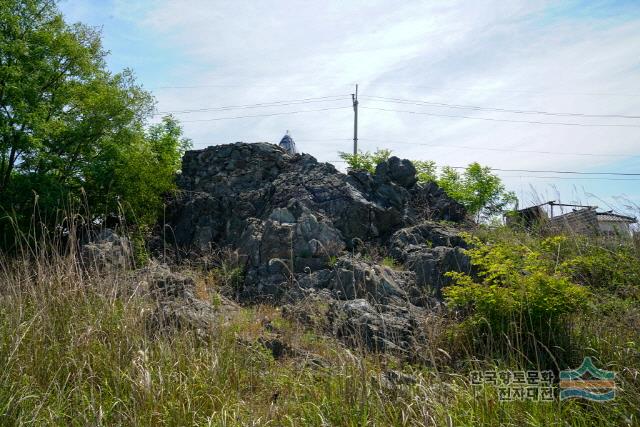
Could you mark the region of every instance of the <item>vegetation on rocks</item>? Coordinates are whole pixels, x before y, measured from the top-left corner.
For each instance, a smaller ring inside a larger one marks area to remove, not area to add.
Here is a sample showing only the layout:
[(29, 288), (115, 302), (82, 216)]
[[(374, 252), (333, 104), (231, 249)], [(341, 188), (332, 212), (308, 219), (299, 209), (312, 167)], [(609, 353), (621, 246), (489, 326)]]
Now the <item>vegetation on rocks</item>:
[[(476, 162), (470, 164), (461, 172), (450, 166), (443, 166), (439, 173), (434, 161), (412, 161), (416, 171), (416, 176), (419, 182), (434, 182), (443, 189), (450, 197), (463, 205), (467, 211), (478, 219), (489, 219), (512, 207), (518, 201), (514, 193), (506, 190), (501, 180), (496, 174), (492, 173), (490, 168), (482, 166)], [(373, 153), (367, 152), (359, 152), (358, 154), (340, 153), (341, 158), (345, 160), (350, 170), (365, 170), (370, 173), (374, 174), (377, 165), (386, 161), (391, 157), (391, 151), (383, 149)]]
[[(493, 216), (514, 199), (490, 170), (473, 163), (462, 173), (447, 167), (438, 175), (434, 163), (402, 160), (385, 151), (345, 156), (351, 169), (346, 175), (307, 154), (290, 154), (270, 143), (236, 143), (190, 151), (177, 122), (170, 117), (148, 126), (154, 102), (127, 71), (114, 75), (107, 70), (98, 32), (85, 26), (65, 24), (53, 1), (11, 0), (0, 3), (0, 282), (0, 425), (430, 426), (546, 426), (639, 425), (640, 404), (640, 311), (639, 307), (640, 247), (637, 240), (570, 236), (545, 236), (469, 221), (468, 214)], [(588, 356), (601, 368), (615, 372), (616, 397), (610, 402), (558, 399), (558, 372), (576, 368)], [(472, 383), (472, 371), (552, 371), (554, 397), (548, 401), (525, 399), (502, 400), (498, 386)]]
[[(537, 364), (523, 357), (519, 341), (510, 341), (510, 353), (483, 352), (462, 340), (452, 339), (449, 331), (456, 330), (458, 321), (442, 312), (422, 325), (429, 338), (420, 350), (430, 362), (406, 363), (390, 355), (349, 348), (321, 330), (293, 319), (288, 311), (268, 304), (252, 305), (224, 312), (227, 274), (216, 272), (213, 276), (195, 266), (182, 271), (192, 277), (201, 300), (219, 301), (213, 304), (216, 321), (210, 324), (204, 335), (188, 328), (162, 335), (149, 335), (144, 316), (155, 308), (153, 302), (140, 293), (144, 281), (122, 270), (85, 273), (72, 255), (34, 258), (26, 254), (22, 260), (3, 257), (0, 263), (0, 279), (4, 285), (0, 302), (0, 359), (4, 368), (0, 378), (0, 417), (2, 425), (248, 425), (496, 425), (562, 426), (567, 425), (637, 425), (640, 406), (638, 383), (640, 313), (634, 303), (622, 308), (625, 297), (619, 297), (616, 311), (596, 304), (599, 288), (592, 283), (581, 283), (592, 295), (589, 310), (568, 313), (574, 364), (587, 355), (595, 357), (600, 367), (617, 371), (618, 393), (614, 402), (605, 403), (555, 400), (550, 402), (519, 401), (499, 402), (496, 388), (470, 384), (469, 370), (525, 369)], [(543, 241), (501, 229), (476, 231), (482, 239), (528, 245)], [(308, 300), (305, 311), (311, 319), (324, 313), (323, 302)], [(498, 332), (486, 331), (485, 342), (502, 339)], [(547, 349), (556, 356), (558, 349)]]

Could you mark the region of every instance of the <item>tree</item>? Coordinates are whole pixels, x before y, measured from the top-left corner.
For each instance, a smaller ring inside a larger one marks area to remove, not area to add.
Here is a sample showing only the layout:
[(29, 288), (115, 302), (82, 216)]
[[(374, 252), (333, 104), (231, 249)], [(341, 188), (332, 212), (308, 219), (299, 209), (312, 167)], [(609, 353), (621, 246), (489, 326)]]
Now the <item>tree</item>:
[(491, 169), (474, 162), (467, 166), (461, 174), (455, 169), (447, 166), (443, 167), (440, 175), (435, 181), (449, 196), (463, 204), (469, 213), (476, 215), (477, 219), (492, 217), (502, 212), (510, 205), (514, 204), (517, 200), (515, 193), (506, 190), (500, 178), (491, 172)]
[[(107, 68), (99, 31), (81, 24), (67, 25), (53, 0), (5, 0), (0, 5), (0, 208), (24, 219), (29, 217), (36, 197), (41, 215), (46, 218), (54, 217), (64, 202), (87, 198), (94, 213), (99, 214), (113, 213), (123, 204), (132, 208), (131, 216), (151, 219), (150, 211), (157, 207), (161, 192), (169, 190), (178, 167), (176, 160), (187, 146), (174, 119), (167, 119), (160, 125), (146, 131), (145, 126), (154, 109), (154, 98), (136, 83), (133, 73), (129, 70), (113, 74)], [(152, 178), (149, 174), (153, 169), (158, 173)]]
[[(436, 182), (450, 197), (464, 205), (469, 213), (476, 216), (477, 220), (484, 218), (490, 218), (506, 210), (509, 205), (515, 204), (517, 199), (514, 193), (506, 190), (500, 178), (491, 172), (490, 168), (484, 167), (477, 163), (472, 163), (461, 173), (452, 167), (444, 166), (438, 175), (436, 162), (430, 160), (426, 161), (412, 161), (417, 173), (418, 182)], [(356, 170), (365, 170), (373, 174), (378, 163), (385, 161), (391, 156), (391, 150), (378, 150), (374, 153), (362, 152), (357, 154), (339, 153), (340, 157), (346, 160), (349, 169)]]
[(430, 160), (422, 161), (417, 160), (412, 162), (417, 172), (416, 176), (419, 182), (424, 182), (437, 181), (437, 167), (435, 162)]
[(363, 170), (373, 174), (378, 164), (387, 160), (391, 155), (391, 151), (384, 149), (378, 149), (373, 153), (360, 151), (356, 154), (352, 154), (344, 152), (339, 152), (339, 156), (346, 161), (349, 169), (354, 170)]

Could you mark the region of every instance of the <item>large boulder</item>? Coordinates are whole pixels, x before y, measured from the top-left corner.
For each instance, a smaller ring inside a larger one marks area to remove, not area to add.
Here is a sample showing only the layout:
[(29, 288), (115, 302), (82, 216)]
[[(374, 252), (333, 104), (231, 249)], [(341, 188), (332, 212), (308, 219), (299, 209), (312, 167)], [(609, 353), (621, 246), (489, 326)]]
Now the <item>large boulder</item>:
[(405, 188), (410, 189), (418, 182), (416, 175), (417, 171), (411, 161), (393, 156), (387, 160), (378, 164), (376, 167), (375, 177), (378, 182), (393, 182)]
[(230, 315), (238, 309), (236, 304), (222, 296), (218, 295), (218, 302), (215, 306), (208, 302), (197, 298), (195, 294), (195, 284), (192, 278), (173, 272), (166, 266), (162, 265), (153, 265), (141, 270), (142, 282), (146, 283), (148, 292), (153, 302), (153, 309), (146, 315), (145, 326), (149, 335), (154, 336), (164, 335), (179, 331), (191, 330), (200, 338), (205, 339), (209, 337), (217, 324), (222, 320), (228, 319)]
[(471, 264), (469, 258), (460, 247), (453, 248), (443, 246), (439, 246), (434, 248), (428, 248), (410, 253), (405, 264), (405, 267), (416, 274), (416, 285), (419, 292), (412, 294), (415, 296), (421, 298), (420, 302), (414, 299), (414, 303), (422, 305), (431, 303), (431, 298), (435, 298), (438, 302), (443, 299), (442, 290), (445, 286), (451, 285), (452, 280), (445, 274), (449, 272), (456, 272), (471, 273)]
[(417, 225), (401, 229), (392, 235), (389, 241), (391, 254), (397, 259), (402, 262), (406, 261), (409, 254), (414, 251), (439, 246), (466, 248), (466, 244), (463, 238), (460, 236), (459, 231), (448, 225), (432, 221), (425, 221)]
[(423, 183), (418, 184), (411, 189), (411, 201), (410, 205), (413, 212), (419, 219), (442, 220), (446, 221), (459, 222), (464, 221), (468, 215), (463, 205), (447, 196), (443, 189), (433, 182)]
[(415, 281), (415, 274), (407, 271), (397, 271), (385, 266), (379, 265), (370, 261), (366, 261), (360, 257), (344, 256), (338, 258), (332, 268), (316, 271), (310, 274), (300, 275), (297, 280), (298, 287), (304, 289), (325, 289), (331, 291), (332, 299), (347, 300), (364, 298), (374, 303), (387, 303), (392, 300), (396, 301), (400, 300), (407, 301), (408, 297), (406, 290), (411, 288)]
[[(229, 246), (239, 251), (246, 261), (245, 287), (242, 295), (247, 298), (278, 297), (292, 288), (301, 275), (327, 269), (330, 260), (337, 258), (344, 249), (352, 249), (361, 243), (384, 244), (398, 230), (424, 220), (425, 203), (432, 208), (428, 213), (438, 218), (457, 219), (462, 215), (461, 207), (446, 196), (437, 186), (426, 187), (417, 183), (416, 171), (411, 162), (392, 157), (378, 166), (375, 176), (361, 170), (343, 174), (327, 163), (320, 163), (308, 154), (291, 155), (275, 145), (264, 143), (236, 143), (187, 152), (183, 159), (182, 172), (178, 180), (179, 192), (168, 204), (163, 226), (163, 235), (174, 240), (168, 245), (185, 251), (204, 252), (214, 247)], [(357, 288), (344, 288), (353, 297), (363, 295)], [(426, 197), (428, 202), (416, 202)]]

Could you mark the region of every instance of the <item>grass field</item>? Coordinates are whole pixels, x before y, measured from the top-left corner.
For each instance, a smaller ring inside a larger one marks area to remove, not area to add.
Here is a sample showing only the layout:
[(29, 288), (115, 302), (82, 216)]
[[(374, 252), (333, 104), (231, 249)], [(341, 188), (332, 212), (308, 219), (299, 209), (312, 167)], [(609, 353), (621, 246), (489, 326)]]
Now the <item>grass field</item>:
[[(125, 271), (90, 276), (80, 270), (72, 255), (55, 258), (35, 251), (18, 258), (3, 258), (0, 262), (0, 365), (0, 425), (164, 425), (381, 426), (478, 426), (549, 426), (640, 425), (640, 306), (634, 298), (601, 290), (588, 309), (571, 317), (570, 323), (573, 351), (568, 359), (579, 363), (583, 356), (592, 356), (598, 367), (616, 371), (617, 396), (613, 401), (600, 403), (583, 400), (522, 401), (500, 402), (496, 387), (470, 385), (470, 370), (536, 369), (515, 344), (507, 354), (481, 349), (450, 333), (457, 320), (445, 315), (438, 327), (433, 327), (432, 341), (423, 348), (433, 363), (411, 365), (393, 357), (350, 349), (330, 337), (285, 318), (278, 307), (259, 305), (242, 307), (230, 318), (220, 321), (204, 340), (187, 331), (153, 338), (146, 333), (143, 318), (151, 308), (149, 300), (127, 291), (136, 285)], [(275, 330), (282, 341), (301, 351), (297, 356), (275, 358), (259, 341)], [(188, 272), (202, 288), (207, 280), (204, 273), (194, 269)], [(203, 298), (216, 299), (216, 284), (198, 292)]]

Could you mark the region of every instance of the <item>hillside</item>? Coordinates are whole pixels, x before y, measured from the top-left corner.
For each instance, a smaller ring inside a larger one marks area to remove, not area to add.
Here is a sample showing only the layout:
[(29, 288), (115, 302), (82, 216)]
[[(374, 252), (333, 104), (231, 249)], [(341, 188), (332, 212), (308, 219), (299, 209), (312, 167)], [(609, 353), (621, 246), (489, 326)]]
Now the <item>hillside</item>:
[[(640, 352), (639, 273), (637, 242), (601, 240), (576, 236), (543, 236), (497, 227), (478, 226), (467, 219), (463, 208), (434, 184), (418, 184), (413, 163), (393, 157), (378, 166), (374, 174), (357, 170), (346, 175), (308, 155), (289, 155), (275, 145), (235, 143), (186, 152), (176, 194), (170, 197), (162, 219), (143, 245), (127, 229), (71, 231), (65, 239), (34, 242), (26, 236), (19, 243), (21, 256), (0, 258), (0, 280), (6, 284), (0, 302), (1, 341), (0, 356), (5, 367), (0, 382), (1, 424), (115, 425), (638, 425)], [(577, 368), (587, 355), (601, 368), (616, 372), (614, 401), (559, 400), (559, 371)], [(497, 383), (477, 381), (477, 372), (502, 373), (550, 373), (546, 383), (539, 378), (532, 389), (552, 394), (504, 398)]]

